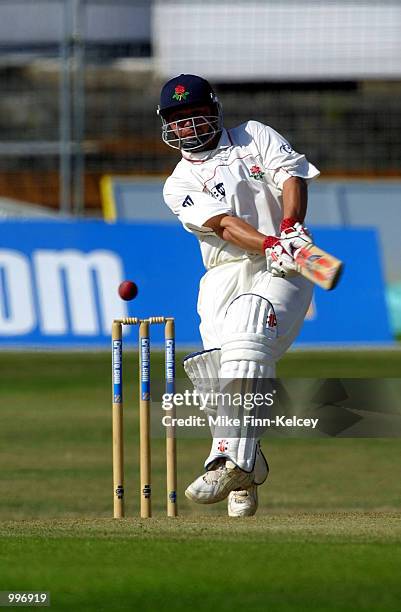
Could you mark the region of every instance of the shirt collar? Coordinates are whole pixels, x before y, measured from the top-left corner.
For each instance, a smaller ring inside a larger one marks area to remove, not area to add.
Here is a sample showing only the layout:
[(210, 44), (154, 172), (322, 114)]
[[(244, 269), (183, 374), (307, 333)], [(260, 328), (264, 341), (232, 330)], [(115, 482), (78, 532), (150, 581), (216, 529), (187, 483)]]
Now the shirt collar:
[(226, 129), (223, 127), (221, 136), (219, 140), (218, 144), (215, 149), (202, 151), (198, 152), (182, 151), (183, 158), (187, 160), (192, 162), (201, 161), (205, 161), (211, 158), (220, 150), (231, 146), (232, 142)]

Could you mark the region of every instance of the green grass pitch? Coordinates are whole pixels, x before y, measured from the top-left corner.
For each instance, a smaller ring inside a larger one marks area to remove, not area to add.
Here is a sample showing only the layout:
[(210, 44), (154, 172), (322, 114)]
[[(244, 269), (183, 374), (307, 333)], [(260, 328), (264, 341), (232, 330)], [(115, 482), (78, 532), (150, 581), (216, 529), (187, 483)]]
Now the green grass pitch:
[[(321, 611), (401, 611), (401, 504), (400, 465), (401, 443), (400, 439), (266, 439), (264, 446), (272, 470), (268, 482), (260, 491), (260, 510), (255, 518), (227, 519), (225, 503), (202, 507), (185, 500), (183, 489), (200, 472), (209, 443), (204, 439), (178, 441), (179, 519), (164, 518), (164, 441), (153, 440), (153, 462), (154, 520), (138, 520), (137, 361), (134, 352), (124, 356), (127, 519), (112, 520), (110, 355), (105, 353), (3, 353), (0, 358), (0, 590), (50, 590), (53, 611), (195, 610)], [(290, 353), (279, 366), (280, 377), (401, 377), (401, 352), (301, 352)], [(153, 355), (153, 376), (162, 376), (162, 354)]]

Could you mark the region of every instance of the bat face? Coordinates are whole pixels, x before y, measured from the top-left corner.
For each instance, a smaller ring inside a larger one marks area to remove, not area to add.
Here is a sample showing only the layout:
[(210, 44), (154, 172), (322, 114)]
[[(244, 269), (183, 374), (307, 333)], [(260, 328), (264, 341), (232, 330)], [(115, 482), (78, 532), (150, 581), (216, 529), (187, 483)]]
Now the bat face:
[(327, 253), (315, 245), (311, 244), (300, 249), (295, 258), (298, 272), (310, 280), (324, 289), (329, 290), (333, 289), (337, 284), (341, 275), (343, 265), (341, 261), (335, 257)]

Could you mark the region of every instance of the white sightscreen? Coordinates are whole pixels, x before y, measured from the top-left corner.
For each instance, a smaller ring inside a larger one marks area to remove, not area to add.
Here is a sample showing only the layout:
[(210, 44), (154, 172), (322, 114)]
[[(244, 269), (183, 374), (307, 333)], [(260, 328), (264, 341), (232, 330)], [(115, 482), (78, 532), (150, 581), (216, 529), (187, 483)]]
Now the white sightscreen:
[(401, 77), (401, 1), (342, 0), (256, 1), (231, 0), (227, 1), (204, 0), (200, 1), (156, 0), (153, 9), (152, 40), (157, 70), (164, 78), (183, 72), (203, 74), (216, 81), (300, 80), (396, 78)]

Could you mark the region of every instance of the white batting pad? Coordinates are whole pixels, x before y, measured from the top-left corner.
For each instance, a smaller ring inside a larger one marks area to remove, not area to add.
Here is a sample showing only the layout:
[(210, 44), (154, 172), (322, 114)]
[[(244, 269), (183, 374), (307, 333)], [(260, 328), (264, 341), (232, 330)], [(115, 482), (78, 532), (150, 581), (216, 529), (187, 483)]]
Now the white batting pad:
[(219, 348), (188, 354), (184, 359), (183, 366), (186, 373), (197, 391), (217, 391), (219, 388), (219, 378), (220, 362), (221, 352)]
[[(219, 379), (220, 361), (221, 353), (220, 349), (212, 349), (187, 355), (184, 359), (183, 364), (184, 369), (187, 375), (193, 384), (195, 390), (200, 394), (207, 396), (219, 391), (220, 387)], [(208, 423), (213, 437), (215, 432), (215, 427), (209, 417), (215, 418), (217, 411), (217, 406), (211, 402), (206, 404), (203, 402), (204, 412), (208, 419)]]
[(256, 452), (256, 456), (254, 472), (254, 481), (256, 485), (260, 485), (264, 483), (268, 476), (269, 472), (269, 466), (260, 446), (260, 443), (258, 443)]
[(273, 347), (277, 337), (277, 328), (276, 319), (273, 307), (268, 300), (258, 295), (248, 293), (240, 296), (231, 303), (226, 314), (223, 329), (220, 378), (224, 379), (239, 378), (270, 378), (275, 376), (275, 364), (272, 357), (273, 353)]
[[(256, 294), (243, 294), (231, 303), (227, 311), (223, 331), (223, 339), (221, 352), (220, 389), (221, 393), (231, 396), (252, 397), (257, 393), (264, 394), (272, 389), (269, 379), (275, 377), (275, 364), (272, 357), (274, 344), (277, 337), (277, 330), (274, 309), (268, 300)], [(205, 463), (206, 467), (215, 460), (225, 457), (246, 471), (254, 471), (259, 429), (245, 418), (249, 413), (244, 403), (236, 406), (226, 405), (222, 401), (218, 403), (217, 416), (220, 420), (216, 427), (210, 455)], [(257, 418), (267, 416), (266, 406), (253, 408), (253, 416)], [(237, 420), (227, 425), (229, 418)]]

